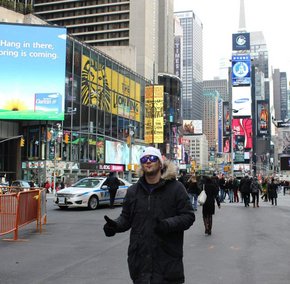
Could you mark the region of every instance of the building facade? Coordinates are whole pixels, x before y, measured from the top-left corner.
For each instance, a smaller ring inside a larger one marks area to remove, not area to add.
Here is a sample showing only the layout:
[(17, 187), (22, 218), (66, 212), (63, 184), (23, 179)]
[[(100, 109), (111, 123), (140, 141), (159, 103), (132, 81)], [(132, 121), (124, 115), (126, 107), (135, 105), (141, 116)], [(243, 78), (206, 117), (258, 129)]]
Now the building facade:
[[(101, 52), (67, 35), (66, 57), (64, 121), (59, 121), (31, 120), (1, 121), (0, 139), (1, 153), (0, 157), (1, 165), (1, 176), (5, 175), (10, 180), (22, 178), (36, 181), (39, 185), (54, 175), (67, 181), (94, 173), (103, 173), (111, 170), (118, 171), (122, 174), (126, 174), (129, 164), (138, 164), (140, 153), (144, 147), (144, 96), (145, 88), (150, 82), (140, 75)], [(6, 21), (21, 24), (25, 23), (42, 25), (46, 23), (30, 15), (25, 16), (0, 7), (0, 16), (9, 17)], [(133, 129), (132, 141), (130, 148), (127, 142), (131, 132)], [(20, 135), (24, 138), (25, 144), (21, 148), (19, 143)], [(132, 155), (131, 162), (129, 158), (130, 150)], [(14, 136), (19, 139), (10, 139)]]
[(130, 0), (125, 1), (117, 0), (87, 1), (59, 1), (35, 0), (33, 5), (35, 15), (40, 16), (45, 19), (49, 23), (67, 27), (69, 34), (90, 45), (97, 47), (110, 56), (123, 63), (124, 65), (140, 74), (146, 78), (156, 83), (158, 72), (166, 72), (173, 73), (173, 0)]
[(175, 15), (179, 18), (181, 26), (183, 30), (183, 53), (183, 64), (181, 74), (182, 84), (182, 115), (183, 119), (189, 119), (200, 120), (202, 119), (203, 99), (202, 87), (203, 75), (203, 25), (193, 11), (185, 11), (181, 12), (175, 12)]

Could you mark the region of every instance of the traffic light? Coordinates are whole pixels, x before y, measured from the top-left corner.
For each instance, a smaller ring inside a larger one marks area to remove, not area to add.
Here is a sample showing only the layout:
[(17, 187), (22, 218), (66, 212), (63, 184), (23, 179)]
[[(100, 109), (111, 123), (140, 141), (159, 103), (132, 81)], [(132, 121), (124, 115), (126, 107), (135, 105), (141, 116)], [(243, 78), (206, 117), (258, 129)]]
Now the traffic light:
[(24, 147), (25, 145), (25, 139), (22, 137), (21, 136), (20, 143), (20, 147)]
[(64, 141), (67, 145), (69, 142), (69, 134), (66, 133), (64, 136)]

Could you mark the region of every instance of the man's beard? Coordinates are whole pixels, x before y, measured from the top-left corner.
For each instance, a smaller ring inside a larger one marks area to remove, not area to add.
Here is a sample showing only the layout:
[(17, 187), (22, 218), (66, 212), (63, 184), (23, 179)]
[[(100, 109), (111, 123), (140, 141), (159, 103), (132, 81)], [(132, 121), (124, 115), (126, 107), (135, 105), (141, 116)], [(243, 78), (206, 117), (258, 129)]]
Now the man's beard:
[(158, 174), (156, 173), (158, 173), (160, 169), (158, 168), (154, 169), (153, 170), (148, 172), (146, 171), (144, 171), (145, 176), (154, 176)]

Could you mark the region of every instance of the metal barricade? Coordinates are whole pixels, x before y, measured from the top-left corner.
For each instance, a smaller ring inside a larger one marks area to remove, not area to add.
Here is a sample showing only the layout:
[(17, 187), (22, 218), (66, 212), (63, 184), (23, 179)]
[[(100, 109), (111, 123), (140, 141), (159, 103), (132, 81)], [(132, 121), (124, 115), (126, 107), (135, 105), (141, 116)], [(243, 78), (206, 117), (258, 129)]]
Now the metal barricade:
[(37, 190), (21, 191), (17, 193), (0, 194), (0, 236), (6, 234), (13, 233), (13, 240), (18, 240), (18, 229), (26, 225), (35, 221), (37, 225), (37, 229), (41, 232), (42, 228), (42, 224), (46, 224), (47, 219), (46, 204), (46, 190), (44, 189), (40, 190), (36, 189)]

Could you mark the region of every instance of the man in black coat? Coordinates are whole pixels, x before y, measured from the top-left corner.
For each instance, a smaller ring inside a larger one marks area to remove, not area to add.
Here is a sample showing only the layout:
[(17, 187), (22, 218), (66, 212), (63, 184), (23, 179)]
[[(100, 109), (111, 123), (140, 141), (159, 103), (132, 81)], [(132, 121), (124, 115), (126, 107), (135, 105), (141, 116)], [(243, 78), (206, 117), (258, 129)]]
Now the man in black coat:
[(114, 172), (110, 172), (109, 175), (105, 181), (103, 185), (107, 185), (109, 189), (110, 199), (110, 208), (112, 209), (114, 208), (114, 204), (115, 198), (118, 188), (120, 184), (120, 182), (118, 178), (114, 175)]
[(240, 191), (242, 195), (244, 202), (245, 207), (249, 207), (250, 200), (251, 186), (251, 179), (247, 175), (241, 179), (240, 186)]
[(153, 147), (146, 147), (140, 158), (141, 168), (139, 181), (128, 189), (124, 202), (121, 214), (116, 220), (112, 220), (105, 215), (106, 224), (104, 226), (104, 231), (107, 237), (113, 236), (117, 233), (126, 231), (131, 229), (130, 236), (130, 241), (128, 251), (128, 263), (130, 275), (134, 284), (152, 283), (173, 284), (180, 284), (185, 282), (183, 263), (183, 247), (184, 231), (190, 228), (195, 220), (195, 215), (187, 193), (184, 187), (180, 182), (176, 180), (176, 166), (170, 161), (163, 162), (161, 154), (159, 150)]

